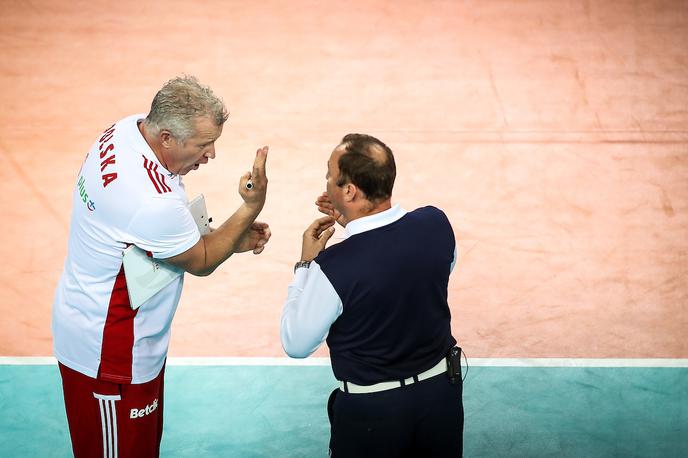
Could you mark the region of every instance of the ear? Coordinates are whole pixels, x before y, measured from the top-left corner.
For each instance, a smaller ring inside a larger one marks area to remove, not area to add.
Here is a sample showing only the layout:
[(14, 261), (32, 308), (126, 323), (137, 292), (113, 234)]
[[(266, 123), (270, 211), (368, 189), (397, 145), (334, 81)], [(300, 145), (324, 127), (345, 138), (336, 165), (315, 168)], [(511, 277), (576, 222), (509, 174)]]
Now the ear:
[(166, 130), (163, 129), (159, 134), (159, 139), (162, 146), (166, 148), (170, 148), (172, 145), (172, 141), (175, 140), (170, 131)]
[(356, 197), (360, 192), (357, 187), (353, 184), (352, 183), (348, 183), (343, 186), (343, 196), (346, 202), (353, 202)]

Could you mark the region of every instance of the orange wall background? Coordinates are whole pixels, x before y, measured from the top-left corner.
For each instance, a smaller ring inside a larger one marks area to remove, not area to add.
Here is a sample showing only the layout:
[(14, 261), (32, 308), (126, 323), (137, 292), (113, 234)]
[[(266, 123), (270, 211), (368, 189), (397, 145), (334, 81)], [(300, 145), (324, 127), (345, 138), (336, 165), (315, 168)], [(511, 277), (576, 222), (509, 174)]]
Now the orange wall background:
[(260, 219), (270, 223), (274, 236), (263, 255), (235, 255), (210, 278), (188, 278), (173, 329), (171, 356), (280, 356), (279, 315), (304, 228), (318, 215), (312, 202), (324, 188), (325, 161), (344, 133), (363, 132), (378, 136), (395, 151), (399, 172), (393, 200), (409, 210), (429, 203), (445, 210), (453, 224), (460, 252), (449, 290), (454, 332), (470, 357), (688, 357), (685, 335), (688, 327), (688, 9), (686, 1), (425, 1), (281, 2), (43, 1), (0, 1), (0, 214), (0, 259), (0, 355), (51, 355), (50, 314), (53, 291), (61, 271), (69, 228), (70, 198), (79, 166), (92, 140), (115, 120), (135, 112), (146, 112), (155, 92), (167, 80), (181, 73), (195, 74), (226, 100), (232, 115), (217, 146), (218, 158), (185, 180), (190, 198), (203, 192), (215, 222), (228, 217), (241, 201), (236, 190), (239, 176), (249, 169), (256, 147), (270, 144), (268, 202)]

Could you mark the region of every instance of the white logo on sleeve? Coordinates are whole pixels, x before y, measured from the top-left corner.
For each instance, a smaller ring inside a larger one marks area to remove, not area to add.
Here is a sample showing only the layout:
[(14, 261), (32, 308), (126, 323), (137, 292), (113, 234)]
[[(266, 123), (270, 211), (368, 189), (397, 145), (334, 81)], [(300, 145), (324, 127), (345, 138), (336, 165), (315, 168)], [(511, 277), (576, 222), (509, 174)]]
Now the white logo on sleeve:
[(148, 405), (143, 409), (130, 409), (130, 418), (132, 419), (141, 418), (148, 415), (156, 410), (158, 406), (158, 399), (156, 398), (152, 404)]

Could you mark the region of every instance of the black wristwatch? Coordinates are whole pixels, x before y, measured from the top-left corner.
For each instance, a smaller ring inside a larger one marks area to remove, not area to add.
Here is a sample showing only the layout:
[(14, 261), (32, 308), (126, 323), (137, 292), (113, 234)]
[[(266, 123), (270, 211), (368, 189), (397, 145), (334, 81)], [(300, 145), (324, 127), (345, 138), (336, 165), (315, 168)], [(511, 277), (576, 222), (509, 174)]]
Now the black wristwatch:
[(308, 268), (310, 264), (313, 261), (299, 261), (295, 263), (294, 267), (294, 271), (295, 273), (297, 269), (302, 268)]

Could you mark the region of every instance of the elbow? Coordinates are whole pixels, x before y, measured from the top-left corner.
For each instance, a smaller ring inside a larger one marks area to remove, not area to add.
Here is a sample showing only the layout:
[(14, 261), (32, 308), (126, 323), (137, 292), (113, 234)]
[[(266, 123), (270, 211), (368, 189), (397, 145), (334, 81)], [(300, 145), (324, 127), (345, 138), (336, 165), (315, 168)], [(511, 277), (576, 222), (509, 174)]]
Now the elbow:
[(306, 348), (306, 345), (300, 344), (288, 338), (283, 335), (281, 339), (282, 346), (285, 353), (291, 358), (298, 359), (302, 359), (306, 358), (314, 352), (310, 348)]
[(213, 270), (197, 271), (189, 271), (188, 273), (198, 277), (206, 277), (210, 275), (210, 274), (214, 272), (214, 268)]
[(204, 277), (208, 276), (214, 272), (216, 268), (217, 267), (208, 268), (210, 267), (202, 266), (192, 266), (194, 267), (187, 268), (186, 271), (187, 272), (192, 275), (199, 277)]
[(299, 359), (304, 359), (311, 355), (310, 354), (310, 353), (301, 349), (299, 349), (283, 347), (285, 352), (290, 358)]
[(202, 253), (198, 249), (194, 251), (194, 255), (189, 260), (188, 266), (185, 270), (192, 275), (200, 277), (206, 277), (213, 273), (219, 265), (219, 263), (215, 264), (209, 263), (208, 256), (208, 248), (206, 242), (206, 236), (202, 236), (199, 242), (196, 246), (202, 245)]

